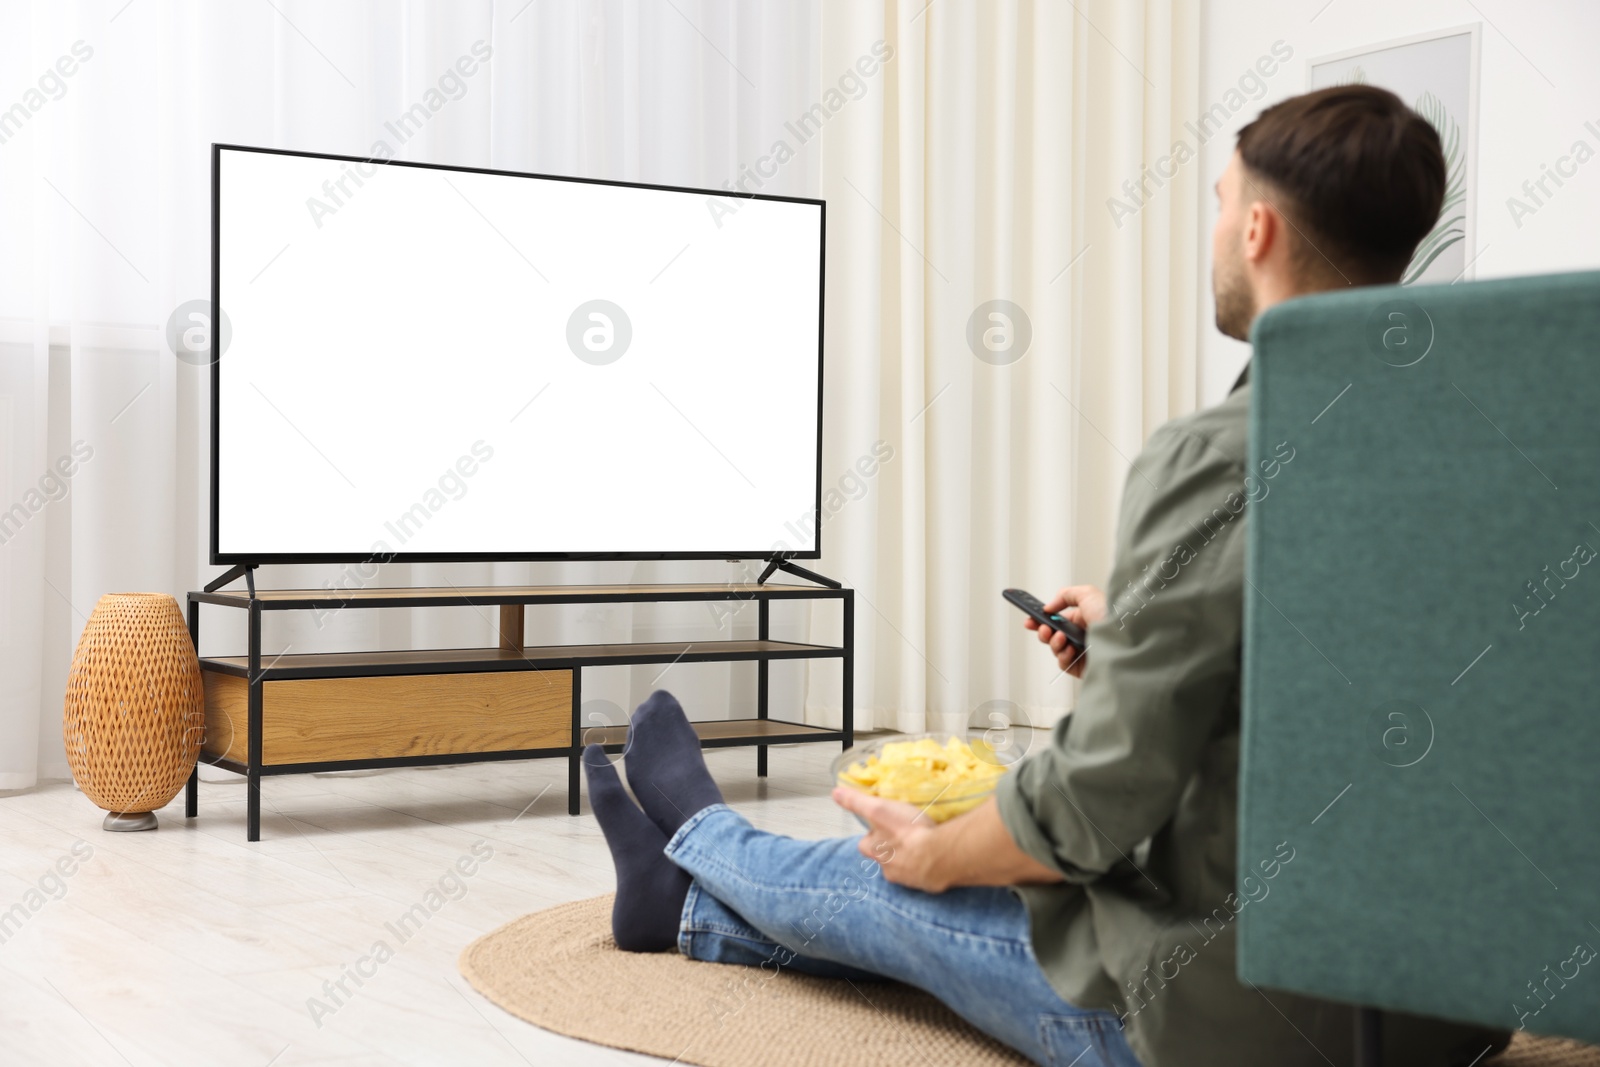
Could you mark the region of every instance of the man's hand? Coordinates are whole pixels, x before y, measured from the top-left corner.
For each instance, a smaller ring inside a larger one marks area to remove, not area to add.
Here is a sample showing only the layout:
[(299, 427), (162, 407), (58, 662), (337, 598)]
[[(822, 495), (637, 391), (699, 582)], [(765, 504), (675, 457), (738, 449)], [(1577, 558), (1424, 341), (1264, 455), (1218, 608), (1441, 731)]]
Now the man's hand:
[(932, 893), (943, 892), (951, 884), (940, 868), (941, 850), (936, 839), (937, 825), (919, 808), (912, 804), (873, 796), (845, 787), (836, 787), (832, 795), (836, 803), (859, 816), (871, 826), (857, 846), (862, 855), (879, 863), (887, 881)]
[(887, 881), (934, 894), (956, 886), (1001, 886), (1062, 882), (1061, 872), (1040, 863), (1019, 849), (1002, 822), (996, 801), (991, 797), (976, 809), (936, 825), (916, 805), (872, 796), (839, 786), (833, 792), (834, 802), (860, 816), (871, 827), (858, 845), (861, 854), (879, 863)]
[[(1046, 614), (1058, 614), (1087, 631), (1090, 625), (1106, 616), (1107, 603), (1104, 593), (1094, 585), (1079, 585), (1063, 588), (1042, 608)], [(1080, 653), (1067, 642), (1066, 636), (1028, 617), (1023, 621), (1026, 628), (1037, 631), (1040, 641), (1047, 644), (1055, 654), (1061, 670), (1080, 678), (1086, 663), (1086, 653)]]

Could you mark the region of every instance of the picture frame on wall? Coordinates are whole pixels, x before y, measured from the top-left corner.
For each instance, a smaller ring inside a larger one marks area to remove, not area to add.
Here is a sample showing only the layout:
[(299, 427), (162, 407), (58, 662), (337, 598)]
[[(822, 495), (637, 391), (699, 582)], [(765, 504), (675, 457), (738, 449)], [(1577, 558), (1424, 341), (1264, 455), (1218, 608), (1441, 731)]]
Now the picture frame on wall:
[(1402, 277), (1401, 284), (1447, 284), (1470, 277), (1478, 252), (1475, 227), (1477, 123), (1481, 25), (1474, 23), (1367, 45), (1308, 60), (1308, 90), (1343, 84), (1369, 84), (1393, 91), (1438, 130), (1447, 166), (1446, 192), (1438, 222), (1424, 239)]

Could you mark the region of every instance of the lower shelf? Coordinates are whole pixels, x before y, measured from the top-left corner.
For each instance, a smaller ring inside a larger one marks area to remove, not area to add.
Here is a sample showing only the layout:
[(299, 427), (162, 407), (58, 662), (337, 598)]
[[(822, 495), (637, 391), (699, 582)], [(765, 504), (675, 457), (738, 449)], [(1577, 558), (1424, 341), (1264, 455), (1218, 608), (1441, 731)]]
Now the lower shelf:
[[(842, 731), (773, 719), (725, 720), (697, 721), (692, 723), (703, 747), (723, 747), (744, 745), (831, 741), (843, 741)], [(600, 744), (609, 751), (620, 751), (626, 743), (628, 726), (594, 727), (583, 731), (583, 744)]]
[[(554, 758), (574, 756), (574, 750), (567, 747), (538, 749), (410, 755), (404, 756), (321, 760), (264, 766), (259, 770), (263, 777), (328, 771), (433, 766)], [(815, 742), (844, 742), (843, 731), (778, 720), (748, 719), (700, 721), (692, 723), (703, 747), (743, 747)], [(600, 744), (608, 752), (622, 752), (626, 745), (628, 726), (588, 728), (581, 733), (581, 744)], [(201, 759), (206, 764), (243, 775), (248, 773), (248, 766), (240, 760), (227, 757), (206, 756)]]

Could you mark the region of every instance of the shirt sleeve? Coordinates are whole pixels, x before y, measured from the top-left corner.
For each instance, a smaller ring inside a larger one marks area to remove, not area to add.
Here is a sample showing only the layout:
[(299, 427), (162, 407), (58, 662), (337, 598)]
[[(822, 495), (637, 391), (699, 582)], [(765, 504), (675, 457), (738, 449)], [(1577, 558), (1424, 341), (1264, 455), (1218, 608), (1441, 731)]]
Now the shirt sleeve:
[(1121, 508), (1115, 561), (1107, 589), (1111, 610), (1088, 633), (1088, 661), (1076, 711), (1057, 725), (1048, 747), (1027, 757), (1001, 782), (997, 794), (1001, 818), (1019, 847), (1072, 882), (1087, 883), (1131, 861), (1133, 850), (1170, 820), (1224, 711), (1237, 696), (1243, 596), (1244, 472), (1242, 460), (1224, 454), (1204, 434), (1168, 427), (1155, 433), (1129, 474)]

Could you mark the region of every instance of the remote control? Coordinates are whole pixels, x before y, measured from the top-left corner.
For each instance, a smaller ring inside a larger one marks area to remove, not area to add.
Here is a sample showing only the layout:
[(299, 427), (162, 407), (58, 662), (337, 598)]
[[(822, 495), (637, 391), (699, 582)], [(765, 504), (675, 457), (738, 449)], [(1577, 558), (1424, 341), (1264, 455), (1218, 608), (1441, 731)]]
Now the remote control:
[(1066, 636), (1068, 642), (1081, 653), (1087, 647), (1085, 630), (1058, 614), (1047, 614), (1044, 610), (1044, 603), (1027, 591), (1014, 588), (1003, 590), (1004, 598), (1040, 624)]

